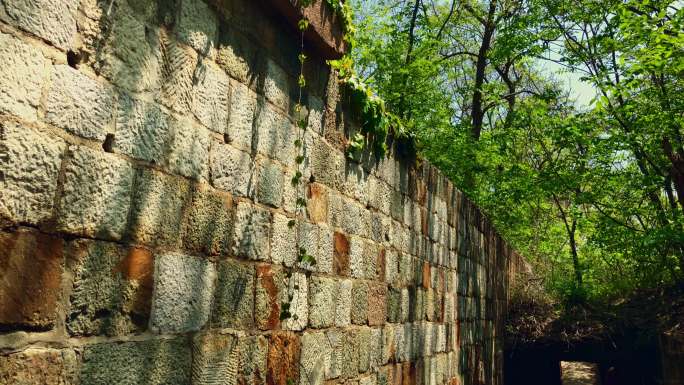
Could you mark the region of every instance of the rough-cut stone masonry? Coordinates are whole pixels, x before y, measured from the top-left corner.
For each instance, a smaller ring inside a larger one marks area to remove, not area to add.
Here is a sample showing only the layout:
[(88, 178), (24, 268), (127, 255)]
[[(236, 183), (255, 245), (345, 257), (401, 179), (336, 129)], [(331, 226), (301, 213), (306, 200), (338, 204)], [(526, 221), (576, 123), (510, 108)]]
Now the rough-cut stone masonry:
[[(0, 384), (320, 384), (379, 385), (502, 384), (502, 324), (512, 253), (478, 210), (429, 163), (417, 166), (391, 158), (378, 162), (368, 156), (359, 164), (344, 159), (344, 140), (359, 127), (322, 58), (312, 51), (306, 67), (309, 129), (306, 134), (305, 194), (308, 199), (305, 222), (297, 230), (288, 228), (297, 194), (290, 181), (295, 169), (293, 108), (296, 98), (298, 39), (292, 27), (268, 7), (246, 0), (67, 0), (0, 0)], [(313, 268), (297, 264), (295, 242), (297, 235), (318, 262)], [(291, 294), (291, 319), (280, 320), (280, 306)]]

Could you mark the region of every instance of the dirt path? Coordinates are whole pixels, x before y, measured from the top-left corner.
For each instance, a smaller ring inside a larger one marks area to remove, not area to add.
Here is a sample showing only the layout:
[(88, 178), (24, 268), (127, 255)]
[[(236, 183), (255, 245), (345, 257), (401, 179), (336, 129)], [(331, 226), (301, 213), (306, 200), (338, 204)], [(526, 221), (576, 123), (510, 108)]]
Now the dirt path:
[(597, 364), (586, 362), (571, 362), (563, 361), (561, 363), (562, 377), (562, 385), (600, 385), (600, 383)]

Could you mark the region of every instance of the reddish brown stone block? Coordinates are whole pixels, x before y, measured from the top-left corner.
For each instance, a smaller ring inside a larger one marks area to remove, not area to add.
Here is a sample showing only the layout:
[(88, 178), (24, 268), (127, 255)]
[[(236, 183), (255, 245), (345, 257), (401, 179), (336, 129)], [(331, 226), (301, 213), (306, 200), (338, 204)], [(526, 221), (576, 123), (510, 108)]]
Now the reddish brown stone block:
[(299, 384), (299, 369), (300, 343), (299, 336), (290, 332), (276, 332), (270, 336), (267, 364), (267, 385), (288, 385), (288, 380), (292, 380), (294, 384)]
[(19, 230), (12, 233), (0, 233), (0, 291), (0, 325), (10, 325), (19, 329), (23, 327), (45, 329), (51, 327), (55, 321), (57, 302), (59, 297), (61, 281), (63, 252), (63, 240), (31, 230)]
[(318, 223), (323, 223), (327, 222), (328, 210), (328, 194), (323, 185), (316, 183), (312, 183), (308, 185), (307, 198), (307, 212), (311, 221)]
[(386, 250), (382, 247), (379, 252), (377, 257), (376, 270), (376, 277), (377, 275), (379, 281), (385, 281), (386, 267)]
[(401, 374), (402, 385), (412, 385), (416, 383), (416, 373), (413, 367), (409, 361), (405, 361), (401, 363), (401, 370), (402, 376)]
[(372, 326), (384, 325), (386, 319), (387, 287), (383, 284), (371, 284), (368, 293), (368, 324)]
[(403, 385), (410, 385), (417, 384), (417, 378), (419, 378), (418, 374), (420, 369), (416, 363), (408, 362), (402, 362), (402, 375)]
[(125, 279), (129, 281), (138, 281), (138, 289), (136, 292), (132, 307), (133, 312), (140, 314), (149, 314), (149, 310), (151, 306), (151, 302), (154, 278), (154, 259), (152, 254), (149, 250), (133, 247), (128, 252), (126, 257), (115, 268), (114, 272), (120, 272)]
[(422, 235), (427, 236), (429, 230), (428, 225), (428, 214), (426, 209), (421, 207), (420, 211), (421, 215), (420, 214), (421, 226)]
[(345, 276), (349, 276), (350, 272), (349, 259), (349, 255), (350, 245), (349, 240), (344, 234), (339, 232), (334, 232), (334, 249), (333, 270), (335, 274)]
[(429, 263), (424, 261), (422, 271), (422, 284), (423, 288), (428, 289), (430, 288), (431, 282), (431, 268)]
[(279, 292), (271, 265), (265, 264), (261, 264), (256, 267), (257, 281), (257, 308), (256, 317), (257, 325), (260, 329), (264, 330), (277, 329), (280, 325), (280, 304), (278, 298)]
[(394, 385), (403, 385), (403, 368), (402, 364), (397, 364), (392, 366), (392, 380), (391, 384)]

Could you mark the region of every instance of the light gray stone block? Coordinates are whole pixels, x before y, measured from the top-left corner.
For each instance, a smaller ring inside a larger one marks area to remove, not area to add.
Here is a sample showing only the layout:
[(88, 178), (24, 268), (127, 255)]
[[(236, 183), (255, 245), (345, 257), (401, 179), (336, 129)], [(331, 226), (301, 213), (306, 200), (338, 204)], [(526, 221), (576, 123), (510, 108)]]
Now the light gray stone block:
[(239, 196), (253, 196), (256, 183), (253, 178), (255, 178), (254, 165), (249, 153), (238, 150), (229, 145), (222, 144), (217, 142), (212, 142), (210, 153), (210, 166), (211, 182), (214, 187), (221, 190), (227, 191)]
[[(286, 302), (290, 304), (290, 312), (292, 316), (286, 319), (281, 323), (281, 327), (285, 330), (303, 330), (307, 325), (309, 307), (308, 306), (308, 293), (309, 289), (306, 275), (295, 271), (290, 277), (287, 284), (287, 290), (282, 293), (281, 301)], [(291, 295), (291, 299), (287, 298)]]
[(268, 340), (263, 336), (258, 336), (249, 336), (240, 338), (238, 344), (240, 355), (240, 360), (238, 376), (238, 384), (266, 384), (268, 344)]
[(253, 144), (258, 152), (272, 159), (278, 160), (287, 166), (294, 164), (295, 152), (294, 140), (296, 139), (295, 127), (292, 123), (283, 113), (278, 111), (267, 103), (260, 101), (257, 108), (255, 127), (253, 139)]
[(336, 301), (338, 297), (338, 282), (332, 278), (318, 277), (311, 277), (309, 284), (309, 326), (315, 328), (324, 328), (333, 326), (335, 321), (336, 309)]
[(245, 202), (239, 202), (237, 206), (235, 218), (232, 246), (233, 255), (254, 260), (258, 260), (265, 261), (269, 260), (270, 254), (269, 244), (271, 229), (271, 220), (269, 211), (249, 204)]
[(173, 339), (158, 339), (143, 341), (116, 343), (105, 343), (89, 345), (84, 348), (82, 364), (80, 368), (80, 383), (84, 384), (101, 385), (115, 384), (140, 385), (190, 384), (191, 376), (191, 351), (189, 342), (186, 338), (181, 337)]
[(151, 170), (138, 171), (135, 181), (132, 210), (128, 234), (133, 240), (147, 245), (174, 246), (179, 245), (181, 239), (184, 210), (190, 201), (190, 187), (188, 181), (179, 177), (174, 177)]
[(162, 82), (161, 93), (159, 98), (163, 105), (173, 110), (184, 114), (190, 112), (193, 106), (194, 94), (195, 72), (198, 66), (198, 54), (190, 48), (168, 38), (162, 38), (163, 49)]
[(113, 147), (114, 151), (139, 159), (163, 165), (167, 148), (171, 138), (170, 116), (155, 104), (135, 99), (127, 94), (120, 94), (118, 103), (115, 136)]
[(14, 122), (0, 122), (0, 151), (3, 155), (0, 159), (0, 168), (3, 174), (3, 178), (0, 182), (0, 216), (14, 222), (37, 224), (51, 217), (57, 184), (57, 178), (66, 147), (66, 143), (61, 139), (29, 127), (24, 127)]
[(58, 213), (57, 218), (58, 230), (90, 237), (99, 237), (116, 240), (122, 237), (126, 228), (131, 199), (134, 171), (130, 163), (111, 154), (93, 150), (89, 148), (80, 146), (71, 146), (70, 151), (70, 156), (67, 161), (65, 169), (64, 183), (57, 209)]
[[(230, 93), (231, 91), (229, 79), (225, 72), (219, 68), (211, 64), (203, 63), (198, 70), (193, 88), (193, 93), (192, 110), (195, 116), (204, 126), (217, 133), (224, 134), (228, 126), (228, 120), (230, 105)], [(196, 0), (197, 3), (202, 1)]]
[[(167, 41), (169, 37), (141, 21), (139, 17), (146, 17), (140, 11), (139, 6), (134, 10), (129, 7), (127, 3), (118, 3), (110, 9), (103, 9), (102, 4), (92, 0), (82, 0), (81, 7), (84, 17), (78, 18), (78, 28), (84, 43), (83, 50), (93, 58), (93, 66), (106, 78), (113, 84), (130, 91), (139, 92), (159, 90), (161, 83), (162, 63), (164, 55), (168, 54), (171, 50), (165, 50), (163, 56), (160, 42)], [(108, 34), (102, 35), (102, 27), (105, 23), (108, 27)], [(143, 2), (135, 2), (139, 5)]]
[(264, 84), (264, 94), (269, 101), (275, 105), (286, 111), (288, 111), (290, 103), (290, 88), (288, 76), (282, 68), (272, 60), (268, 60), (267, 64), (266, 77)]
[(46, 110), (45, 117), (47, 122), (82, 137), (101, 141), (105, 139), (106, 134), (113, 131), (112, 123), (114, 104), (114, 92), (112, 88), (88, 77), (84, 74), (66, 65), (55, 65), (50, 88), (46, 101)]
[[(0, 85), (0, 113), (11, 114), (28, 121), (37, 121), (36, 109), (40, 102), (42, 87), (50, 75), (51, 69), (48, 62), (43, 57), (39, 48), (27, 44), (15, 37), (0, 32)], [(12, 5), (16, 7), (17, 3)]]
[(179, 39), (194, 48), (199, 54), (207, 56), (213, 57), (218, 35), (218, 22), (217, 17), (204, 1), (200, 0), (187, 0), (180, 3), (179, 17), (177, 29)]
[[(239, 366), (239, 353), (238, 338), (233, 335), (209, 331), (194, 335), (192, 342), (192, 384), (204, 385), (215, 384), (219, 381), (227, 381), (234, 378)], [(222, 384), (226, 382), (218, 382), (218, 384)]]
[(63, 49), (68, 48), (72, 43), (76, 33), (76, 15), (79, 2), (75, 0), (2, 0), (0, 8), (0, 20), (4, 21), (48, 41), (57, 47)]
[(301, 356), (300, 361), (301, 365), (300, 370), (300, 385), (323, 385), (326, 378), (326, 373), (330, 373), (332, 364), (331, 359), (332, 353), (332, 349), (328, 338), (324, 332), (305, 332), (301, 338)]
[(212, 325), (222, 327), (227, 327), (239, 329), (251, 329), (254, 325), (254, 297), (255, 271), (253, 266), (228, 259), (217, 262), (217, 274), (218, 278), (216, 286), (216, 294), (214, 304), (214, 310), (212, 314)]
[(242, 83), (234, 82), (230, 102), (230, 113), (227, 133), (231, 144), (246, 151), (251, 151), (252, 147), (253, 126), (257, 104), (257, 94)]
[(353, 280), (351, 309), (351, 320), (354, 325), (363, 325), (367, 324), (368, 318), (368, 298), (369, 292), (368, 283), (363, 281)]
[(198, 180), (208, 179), (208, 165), (210, 136), (208, 130), (195, 124), (191, 119), (185, 117), (180, 119), (172, 118), (170, 121), (169, 133), (170, 137), (166, 158), (164, 163), (172, 173), (181, 175)]
[(296, 227), (289, 227), (288, 223), (292, 218), (283, 215), (278, 213), (274, 213), (273, 218), (273, 230), (271, 236), (271, 259), (274, 264), (282, 264), (286, 266), (291, 267), (295, 265), (297, 261), (297, 254), (296, 231)]
[(339, 286), (337, 296), (335, 303), (335, 326), (342, 327), (349, 326), (351, 323), (352, 292), (352, 286), (353, 288), (352, 280), (344, 279), (339, 282)]
[(284, 170), (274, 162), (265, 161), (260, 163), (258, 172), (259, 178), (257, 188), (257, 198), (258, 202), (274, 207), (281, 207), (283, 196)]
[(151, 330), (158, 333), (175, 333), (200, 330), (208, 320), (210, 315), (216, 275), (214, 265), (207, 261), (199, 258), (178, 253), (169, 253), (160, 255), (155, 258), (155, 279), (150, 321)]

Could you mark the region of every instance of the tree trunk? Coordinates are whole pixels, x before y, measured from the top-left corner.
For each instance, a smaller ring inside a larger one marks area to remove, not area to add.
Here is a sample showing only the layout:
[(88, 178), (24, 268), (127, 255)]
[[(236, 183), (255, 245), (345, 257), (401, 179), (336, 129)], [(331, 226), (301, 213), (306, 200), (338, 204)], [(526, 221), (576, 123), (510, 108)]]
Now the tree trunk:
[(471, 121), (472, 125), (471, 132), (472, 138), (477, 141), (480, 137), (484, 118), (483, 99), (482, 87), (485, 80), (488, 52), (491, 46), (491, 42), (495, 28), (494, 21), (497, 0), (491, 0), (486, 20), (484, 20), (484, 27), (483, 38), (478, 52), (476, 64), (476, 70), (474, 88), (472, 100), (472, 106)]

